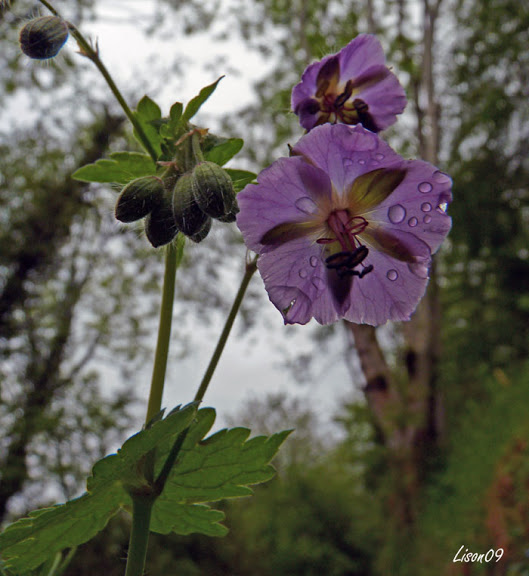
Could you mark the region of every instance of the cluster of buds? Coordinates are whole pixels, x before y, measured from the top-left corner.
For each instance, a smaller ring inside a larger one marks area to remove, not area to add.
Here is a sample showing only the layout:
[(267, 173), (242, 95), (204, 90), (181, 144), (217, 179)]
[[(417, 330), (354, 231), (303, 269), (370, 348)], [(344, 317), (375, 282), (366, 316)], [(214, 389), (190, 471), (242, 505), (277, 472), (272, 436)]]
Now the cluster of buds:
[(194, 242), (200, 242), (207, 236), (211, 228), (213, 218), (223, 222), (234, 222), (238, 211), (236, 197), (231, 178), (219, 165), (208, 161), (202, 161), (195, 165), (193, 169), (175, 178), (174, 174), (166, 177), (146, 176), (131, 181), (123, 189), (117, 201), (115, 212), (116, 218), (122, 222), (129, 223), (145, 218), (145, 229), (147, 238), (155, 248), (170, 243), (180, 231)]

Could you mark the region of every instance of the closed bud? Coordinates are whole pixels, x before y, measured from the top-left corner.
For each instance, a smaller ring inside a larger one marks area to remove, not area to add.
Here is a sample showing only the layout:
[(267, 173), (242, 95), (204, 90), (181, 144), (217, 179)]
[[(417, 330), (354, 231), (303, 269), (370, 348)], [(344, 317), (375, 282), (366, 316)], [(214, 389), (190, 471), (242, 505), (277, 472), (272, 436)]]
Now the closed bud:
[(68, 39), (69, 33), (68, 24), (62, 19), (56, 16), (45, 16), (35, 18), (28, 22), (20, 31), (19, 40), (21, 49), (24, 54), (33, 59), (43, 60), (55, 57)]
[(164, 196), (159, 206), (152, 210), (145, 220), (145, 231), (148, 239), (154, 248), (170, 243), (176, 236), (178, 231), (174, 218), (171, 200)]
[(125, 223), (133, 222), (146, 216), (161, 204), (164, 194), (164, 188), (162, 180), (155, 176), (145, 176), (131, 181), (124, 187), (117, 201), (115, 211), (115, 215), (118, 220)]
[(172, 203), (174, 219), (179, 230), (187, 236), (191, 237), (199, 233), (209, 217), (200, 208), (194, 198), (192, 185), (193, 177), (192, 173), (184, 173), (177, 181), (174, 188), (173, 193)]
[(235, 194), (232, 181), (227, 172), (218, 165), (212, 162), (206, 161), (197, 164), (193, 171), (193, 192), (195, 200), (203, 212), (214, 218), (220, 218), (225, 216), (231, 212), (236, 204)]
[(236, 216), (239, 211), (239, 207), (236, 203), (233, 208), (229, 213), (224, 216), (218, 218), (219, 221), (225, 223), (231, 223), (236, 221)]
[(212, 220), (209, 216), (201, 229), (195, 234), (188, 237), (193, 241), (193, 242), (198, 243), (205, 239), (209, 233), (211, 229), (212, 225)]

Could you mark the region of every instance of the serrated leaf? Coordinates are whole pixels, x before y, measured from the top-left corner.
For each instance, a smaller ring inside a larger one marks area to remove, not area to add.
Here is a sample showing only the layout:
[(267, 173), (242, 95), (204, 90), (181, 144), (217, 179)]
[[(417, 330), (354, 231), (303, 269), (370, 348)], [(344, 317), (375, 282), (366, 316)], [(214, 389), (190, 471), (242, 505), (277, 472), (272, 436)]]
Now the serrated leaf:
[(212, 502), (227, 498), (246, 496), (253, 493), (249, 485), (265, 482), (276, 473), (269, 463), (290, 431), (281, 432), (268, 437), (260, 436), (248, 440), (251, 431), (245, 428), (223, 429), (205, 440), (199, 441), (209, 430), (214, 423), (215, 413), (212, 409), (201, 409), (197, 414), (196, 421), (186, 439), (177, 462), (171, 471), (163, 492), (154, 505), (153, 514), (156, 512), (157, 523), (152, 526), (152, 530), (164, 533), (172, 529), (164, 522), (165, 514), (160, 510), (165, 507), (172, 509), (175, 505)]
[(212, 148), (205, 153), (205, 159), (221, 166), (225, 164), (239, 152), (243, 146), (243, 140), (238, 138), (231, 138)]
[(218, 510), (213, 509), (208, 506), (197, 504), (192, 505), (175, 503), (173, 500), (164, 498), (163, 493), (158, 500), (152, 512), (151, 521), (151, 530), (156, 533), (165, 534), (172, 532), (181, 535), (187, 535), (193, 533), (198, 533), (214, 537), (221, 537), (227, 535), (228, 529), (220, 523), (224, 520), (225, 514)]
[(229, 175), (232, 180), (235, 192), (239, 192), (248, 184), (255, 181), (257, 177), (255, 173), (243, 170), (233, 169), (226, 168), (226, 171)]
[(220, 81), (224, 76), (222, 76), (213, 83), (201, 89), (198, 95), (191, 100), (187, 105), (183, 114), (182, 115), (182, 121), (187, 122), (198, 112), (201, 107), (214, 91)]
[(63, 504), (33, 512), (28, 517), (11, 524), (0, 536), (0, 552), (7, 568), (23, 572), (37, 567), (59, 551), (84, 543), (104, 528), (109, 519), (118, 512), (120, 508), (130, 508), (132, 503), (127, 488), (144, 482), (138, 469), (138, 462), (158, 444), (170, 444), (182, 430), (189, 426), (196, 414), (196, 404), (191, 404), (178, 411), (170, 413), (167, 418), (156, 423), (151, 428), (142, 431), (128, 439), (117, 453), (106, 457), (95, 464), (92, 474), (87, 483), (87, 492), (81, 497)]
[[(144, 131), (151, 144), (159, 157), (161, 153), (161, 144), (162, 140), (159, 131), (161, 117), (161, 109), (155, 102), (146, 95), (140, 100), (140, 101), (134, 114)], [(133, 132), (134, 136), (139, 143), (143, 146), (145, 145), (134, 128)]]
[(110, 159), (101, 159), (92, 164), (85, 165), (77, 170), (72, 176), (74, 179), (87, 182), (114, 183), (125, 184), (134, 179), (148, 175), (152, 175), (156, 173), (156, 165), (149, 156), (134, 152), (115, 152), (110, 155)]

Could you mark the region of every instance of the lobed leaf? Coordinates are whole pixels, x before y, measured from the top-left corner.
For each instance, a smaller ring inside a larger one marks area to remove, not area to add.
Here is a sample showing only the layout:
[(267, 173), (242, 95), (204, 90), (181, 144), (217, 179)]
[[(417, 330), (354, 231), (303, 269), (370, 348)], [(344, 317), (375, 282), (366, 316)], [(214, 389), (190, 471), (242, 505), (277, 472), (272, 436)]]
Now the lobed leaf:
[(156, 165), (148, 155), (134, 152), (115, 152), (110, 155), (110, 159), (102, 159), (98, 160), (94, 163), (86, 165), (78, 169), (72, 176), (74, 179), (87, 182), (114, 183), (125, 184), (134, 179), (148, 175), (154, 175), (156, 172)]

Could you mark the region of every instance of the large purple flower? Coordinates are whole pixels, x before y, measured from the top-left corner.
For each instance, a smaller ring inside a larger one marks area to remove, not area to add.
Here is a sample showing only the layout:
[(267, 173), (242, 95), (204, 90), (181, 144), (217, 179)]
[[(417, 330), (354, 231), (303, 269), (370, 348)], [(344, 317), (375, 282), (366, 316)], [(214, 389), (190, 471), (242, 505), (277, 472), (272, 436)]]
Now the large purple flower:
[(236, 220), (248, 247), (259, 254), (258, 266), (270, 299), (283, 315), (285, 323), (306, 324), (313, 316), (320, 324), (328, 324), (342, 318), (358, 323), (380, 325), (389, 320), (408, 320), (426, 289), (431, 254), (436, 251), (451, 227), (451, 220), (445, 210), (451, 199), (451, 179), (430, 164), (419, 160), (404, 160), (376, 135), (360, 126), (354, 127), (327, 124), (316, 128), (300, 139), (293, 149), (291, 157), (279, 159), (259, 175), (257, 185), (248, 185), (238, 196), (240, 211)]
[(294, 87), (291, 100), (292, 110), (299, 116), (302, 127), (309, 131), (316, 126), (326, 123), (362, 124), (366, 128), (374, 132), (382, 131), (396, 121), (396, 115), (402, 113), (406, 105), (405, 93), (397, 78), (386, 66), (384, 53), (379, 41), (374, 36), (365, 34), (357, 37), (338, 53), (324, 58), (319, 62), (311, 64), (303, 73), (301, 82)]

